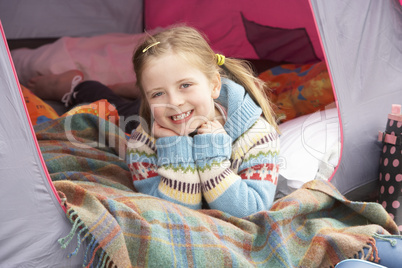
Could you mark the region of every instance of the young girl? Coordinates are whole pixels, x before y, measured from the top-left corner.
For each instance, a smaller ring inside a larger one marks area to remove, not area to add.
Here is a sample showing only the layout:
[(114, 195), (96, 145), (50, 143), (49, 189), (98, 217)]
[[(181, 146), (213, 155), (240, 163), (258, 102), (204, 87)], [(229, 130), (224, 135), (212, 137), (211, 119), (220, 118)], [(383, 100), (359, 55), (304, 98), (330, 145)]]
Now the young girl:
[(223, 211), (237, 217), (244, 217), (259, 211), (269, 209), (273, 203), (278, 174), (279, 142), (276, 123), (269, 102), (264, 93), (263, 82), (254, 77), (249, 67), (242, 61), (215, 54), (201, 34), (193, 28), (183, 26), (171, 28), (151, 36), (138, 47), (133, 57), (134, 70), (137, 76), (137, 85), (142, 95), (140, 114), (142, 121), (128, 142), (127, 161), (133, 176), (134, 186), (140, 192), (159, 197), (195, 209), (202, 208), (202, 197), (209, 208)]
[[(140, 123), (128, 142), (127, 161), (133, 176), (134, 185), (138, 191), (166, 199), (196, 209), (200, 209), (204, 198), (205, 207), (221, 210), (235, 216), (242, 217), (270, 208), (274, 199), (278, 175), (279, 138), (277, 133), (278, 129), (269, 102), (264, 93), (264, 83), (254, 76), (249, 66), (245, 62), (215, 54), (201, 34), (192, 27), (175, 27), (149, 37), (136, 51), (133, 57), (134, 68), (137, 76), (137, 87), (122, 85), (107, 86), (95, 81), (84, 81), (84, 75), (78, 70), (71, 70), (61, 74), (33, 77), (28, 86), (38, 96), (47, 99), (61, 100), (69, 107), (84, 103), (93, 102), (104, 98), (114, 105), (126, 123), (124, 130), (128, 133)], [(116, 94), (122, 91), (138, 97), (138, 87), (142, 96), (133, 101), (127, 101)], [(140, 115), (138, 123), (138, 109)]]

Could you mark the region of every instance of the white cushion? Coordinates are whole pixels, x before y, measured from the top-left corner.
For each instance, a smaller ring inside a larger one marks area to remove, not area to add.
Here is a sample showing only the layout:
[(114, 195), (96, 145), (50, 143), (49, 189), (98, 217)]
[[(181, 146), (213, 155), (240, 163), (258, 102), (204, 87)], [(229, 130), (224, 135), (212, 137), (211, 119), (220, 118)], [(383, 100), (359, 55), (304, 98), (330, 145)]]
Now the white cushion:
[(279, 127), (282, 133), (280, 139), (281, 143), (280, 160), (280, 182), (278, 186), (278, 191), (284, 195), (289, 193), (294, 190), (299, 188), (306, 182), (314, 179), (318, 176), (323, 179), (323, 174), (319, 174), (319, 167), (331, 167), (335, 168), (338, 164), (340, 151), (340, 130), (338, 116), (338, 112), (336, 108), (331, 108), (311, 114), (305, 115), (291, 120), (281, 124)]

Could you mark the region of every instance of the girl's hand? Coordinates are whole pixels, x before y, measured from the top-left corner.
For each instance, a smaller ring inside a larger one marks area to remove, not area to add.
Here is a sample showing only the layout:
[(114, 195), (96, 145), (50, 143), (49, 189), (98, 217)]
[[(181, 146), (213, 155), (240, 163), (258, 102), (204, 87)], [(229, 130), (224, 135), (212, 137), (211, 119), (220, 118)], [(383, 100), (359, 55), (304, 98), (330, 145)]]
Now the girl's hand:
[(216, 133), (222, 133), (227, 134), (221, 123), (217, 120), (212, 120), (214, 121), (209, 121), (205, 123), (200, 126), (197, 133), (199, 134)]
[(152, 133), (155, 138), (167, 137), (174, 136), (178, 136), (178, 134), (174, 132), (174, 131), (167, 128), (164, 128), (161, 126), (155, 121), (154, 121), (152, 129)]

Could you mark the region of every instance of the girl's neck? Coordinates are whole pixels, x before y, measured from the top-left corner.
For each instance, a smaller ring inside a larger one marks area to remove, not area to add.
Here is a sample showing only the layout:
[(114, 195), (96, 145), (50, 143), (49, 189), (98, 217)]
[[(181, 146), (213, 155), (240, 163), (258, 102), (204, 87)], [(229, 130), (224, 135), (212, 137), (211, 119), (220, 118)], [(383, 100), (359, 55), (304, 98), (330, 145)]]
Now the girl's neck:
[(227, 117), (227, 113), (224, 107), (218, 103), (216, 102), (214, 102), (215, 108), (215, 119), (217, 119), (222, 125), (223, 127), (226, 122)]

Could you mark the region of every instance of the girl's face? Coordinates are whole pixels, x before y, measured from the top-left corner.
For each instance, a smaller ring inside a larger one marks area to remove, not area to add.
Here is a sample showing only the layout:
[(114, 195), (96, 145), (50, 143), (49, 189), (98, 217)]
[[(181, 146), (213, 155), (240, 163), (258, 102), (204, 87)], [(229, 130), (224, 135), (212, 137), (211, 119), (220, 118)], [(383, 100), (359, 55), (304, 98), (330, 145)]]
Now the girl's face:
[(172, 53), (168, 53), (159, 57), (152, 58), (145, 67), (142, 74), (142, 86), (154, 119), (161, 127), (169, 129), (180, 135), (187, 135), (192, 132), (205, 122), (214, 119), (216, 113), (213, 100), (219, 96), (221, 85), (220, 76), (218, 72), (212, 79), (208, 79), (206, 75), (182, 57)]

